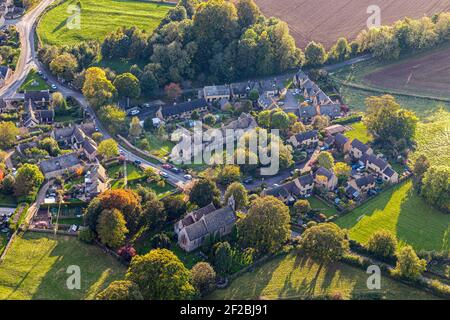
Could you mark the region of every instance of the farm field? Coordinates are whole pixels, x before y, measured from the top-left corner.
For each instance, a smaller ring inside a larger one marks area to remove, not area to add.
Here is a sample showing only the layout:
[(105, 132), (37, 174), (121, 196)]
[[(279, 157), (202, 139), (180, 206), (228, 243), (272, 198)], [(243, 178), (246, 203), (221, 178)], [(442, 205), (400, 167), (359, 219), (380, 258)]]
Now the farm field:
[[(228, 288), (216, 291), (206, 298), (215, 300), (260, 299), (297, 299), (319, 297), (337, 292), (341, 293), (348, 298), (354, 295), (371, 293), (367, 288), (367, 274), (362, 270), (340, 263), (336, 263), (329, 265), (320, 265), (293, 253), (286, 256), (279, 257), (260, 266), (250, 273), (246, 273), (234, 280)], [(438, 299), (427, 293), (394, 281), (389, 278), (382, 277), (382, 288), (380, 293), (387, 299)]]
[(378, 87), (404, 91), (413, 94), (429, 94), (437, 97), (450, 98), (450, 48), (444, 48), (430, 53), (422, 54), (406, 60), (386, 66), (364, 76), (364, 80), (370, 84)]
[(441, 251), (450, 249), (450, 216), (442, 213), (428, 205), (425, 201), (416, 194), (412, 187), (412, 181), (409, 180), (389, 190), (385, 191), (376, 197), (350, 213), (336, 220), (336, 222), (340, 227), (348, 229), (350, 238), (364, 244), (375, 231), (382, 229), (388, 230), (397, 237), (400, 243), (406, 243), (411, 245), (417, 250), (432, 250)]
[[(51, 236), (34, 233), (27, 233), (17, 237), (0, 267), (0, 300), (33, 299), (92, 299), (112, 281), (123, 278), (125, 271), (125, 267), (112, 257), (102, 252), (100, 248), (84, 244), (72, 237), (60, 236), (56, 239)], [(71, 265), (79, 265), (81, 273), (81, 290), (68, 290), (66, 284), (67, 277), (66, 268)]]
[(67, 8), (71, 5), (75, 6), (79, 0), (69, 0), (54, 8), (44, 15), (37, 28), (37, 32), (41, 40), (45, 44), (73, 44), (80, 41), (91, 40), (95, 40), (102, 41), (109, 32), (114, 31), (118, 28), (124, 26), (135, 26), (150, 31), (156, 28), (173, 5), (146, 1), (118, 0), (83, 0), (81, 7), (81, 24), (80, 28), (68, 28), (66, 24), (73, 12)]
[(444, 110), (440, 110), (422, 122), (418, 124), (416, 135), (417, 148), (410, 158), (414, 161), (420, 154), (424, 154), (433, 165), (450, 165), (450, 112)]
[(419, 0), (380, 0), (375, 3), (370, 0), (361, 0), (357, 1), (347, 0), (318, 0), (314, 1), (302, 0), (255, 0), (265, 15), (278, 17), (288, 23), (291, 33), (295, 39), (298, 46), (303, 48), (312, 40), (321, 42), (327, 47), (331, 47), (339, 37), (345, 36), (350, 39), (354, 39), (360, 31), (366, 28), (367, 24), (367, 19), (371, 16), (367, 12), (369, 6), (376, 4), (380, 7), (381, 13), (381, 25), (390, 24), (406, 16), (414, 18), (420, 18), (425, 14), (429, 16), (438, 12), (450, 10), (450, 1), (446, 0), (431, 0), (427, 1)]

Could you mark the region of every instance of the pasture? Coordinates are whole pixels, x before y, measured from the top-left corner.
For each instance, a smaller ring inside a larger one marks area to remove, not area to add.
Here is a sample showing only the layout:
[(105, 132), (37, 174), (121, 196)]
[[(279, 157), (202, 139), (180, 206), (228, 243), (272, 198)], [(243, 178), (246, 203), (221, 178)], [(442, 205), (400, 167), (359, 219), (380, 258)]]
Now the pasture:
[(435, 13), (450, 10), (450, 2), (439, 0), (431, 0), (427, 1), (419, 0), (380, 0), (375, 3), (371, 0), (361, 0), (357, 1), (341, 0), (322, 0), (310, 1), (304, 0), (300, 1), (294, 0), (255, 0), (265, 15), (278, 17), (288, 23), (291, 33), (295, 39), (298, 46), (303, 48), (311, 41), (321, 42), (328, 48), (334, 44), (338, 38), (344, 36), (351, 40), (355, 38), (359, 32), (367, 27), (367, 20), (374, 12), (367, 13), (369, 7), (375, 4), (380, 8), (382, 25), (390, 24), (404, 17), (419, 18), (425, 15), (430, 16)]
[[(0, 300), (25, 300), (48, 299), (65, 300), (94, 299), (99, 292), (108, 286), (110, 282), (124, 278), (125, 270), (124, 266), (111, 256), (106, 254), (98, 247), (82, 243), (74, 237), (47, 235), (29, 232), (18, 236), (0, 266)], [(70, 265), (76, 265), (80, 267), (81, 281), (81, 290), (69, 290), (66, 284), (67, 279), (70, 275), (66, 271)]]
[[(225, 289), (215, 291), (205, 299), (219, 300), (288, 299), (298, 299), (321, 298), (329, 294), (340, 293), (346, 298), (356, 297), (374, 292), (366, 288), (367, 274), (362, 270), (340, 263), (335, 263), (327, 265), (320, 265), (296, 254), (292, 253), (277, 258), (255, 268), (252, 272), (246, 273), (236, 279)], [(382, 286), (381, 292), (377, 290), (385, 299), (408, 299), (417, 300), (437, 298), (427, 293), (405, 285), (383, 276), (381, 280)]]
[(352, 212), (337, 219), (335, 223), (341, 227), (348, 229), (350, 238), (363, 244), (367, 242), (371, 235), (378, 230), (383, 229), (388, 231), (395, 235), (401, 244), (404, 243), (411, 245), (417, 250), (425, 250), (448, 251), (450, 248), (450, 216), (443, 213), (427, 204), (415, 191), (410, 180), (385, 191), (376, 197), (354, 210)]
[[(154, 30), (172, 7), (174, 5), (147, 1), (125, 0), (68, 0), (52, 9), (43, 16), (37, 28), (37, 32), (43, 44), (51, 44), (55, 45), (74, 44), (81, 41), (92, 40), (103, 41), (107, 34), (123, 26), (128, 27), (135, 26), (150, 32)], [(76, 19), (70, 20), (73, 14), (78, 2), (81, 3), (81, 14), (79, 23), (78, 25)]]

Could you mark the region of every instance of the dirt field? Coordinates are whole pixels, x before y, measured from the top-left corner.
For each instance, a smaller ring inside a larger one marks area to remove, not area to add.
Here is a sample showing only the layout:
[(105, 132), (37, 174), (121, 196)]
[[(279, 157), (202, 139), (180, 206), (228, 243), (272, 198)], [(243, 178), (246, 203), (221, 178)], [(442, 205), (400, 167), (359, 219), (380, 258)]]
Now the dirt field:
[(424, 15), (431, 15), (438, 12), (445, 11), (450, 11), (450, 0), (380, 0), (376, 1), (370, 0), (255, 0), (265, 15), (270, 16), (275, 16), (280, 18), (288, 23), (292, 34), (296, 40), (298, 46), (303, 48), (311, 40), (322, 42), (325, 46), (330, 47), (339, 37), (344, 36), (351, 39), (357, 36), (360, 31), (366, 27), (366, 21), (370, 15), (366, 13), (368, 7), (375, 4), (379, 6), (381, 10), (381, 24), (389, 24), (406, 16), (418, 18)]
[(364, 78), (367, 82), (379, 87), (405, 91), (413, 93), (417, 93), (428, 94), (441, 97), (450, 97), (450, 48), (446, 48), (432, 53), (427, 54), (395, 64), (369, 74)]

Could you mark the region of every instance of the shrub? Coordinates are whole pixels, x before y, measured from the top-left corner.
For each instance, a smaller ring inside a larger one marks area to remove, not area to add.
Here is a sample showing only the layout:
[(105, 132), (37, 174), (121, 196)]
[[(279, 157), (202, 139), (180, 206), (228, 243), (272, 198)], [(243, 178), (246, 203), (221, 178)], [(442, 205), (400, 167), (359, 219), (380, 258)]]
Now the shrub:
[(130, 262), (134, 256), (136, 256), (137, 253), (135, 249), (130, 245), (127, 245), (120, 248), (117, 253), (122, 257), (125, 261)]
[(94, 232), (90, 229), (83, 229), (85, 230), (81, 230), (78, 235), (78, 239), (82, 242), (90, 244), (94, 242), (95, 236)]
[(169, 249), (171, 245), (171, 243), (170, 239), (168, 235), (164, 233), (160, 233), (155, 235), (151, 238), (151, 242), (152, 248), (156, 249), (159, 248), (163, 249), (164, 248)]

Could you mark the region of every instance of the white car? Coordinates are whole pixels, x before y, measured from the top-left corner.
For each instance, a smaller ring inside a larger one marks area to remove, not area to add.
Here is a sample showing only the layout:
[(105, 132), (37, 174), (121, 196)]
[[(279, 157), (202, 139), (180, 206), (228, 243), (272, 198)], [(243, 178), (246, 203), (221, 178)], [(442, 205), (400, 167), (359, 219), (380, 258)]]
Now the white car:
[(134, 116), (140, 113), (140, 111), (138, 110), (132, 110), (130, 113), (130, 115)]
[(192, 176), (188, 174), (187, 174), (183, 176), (185, 177), (184, 178), (187, 180), (192, 180)]
[(159, 175), (160, 173), (160, 177), (161, 176), (165, 178), (169, 177), (168, 176), (168, 174), (166, 172), (160, 171)]

